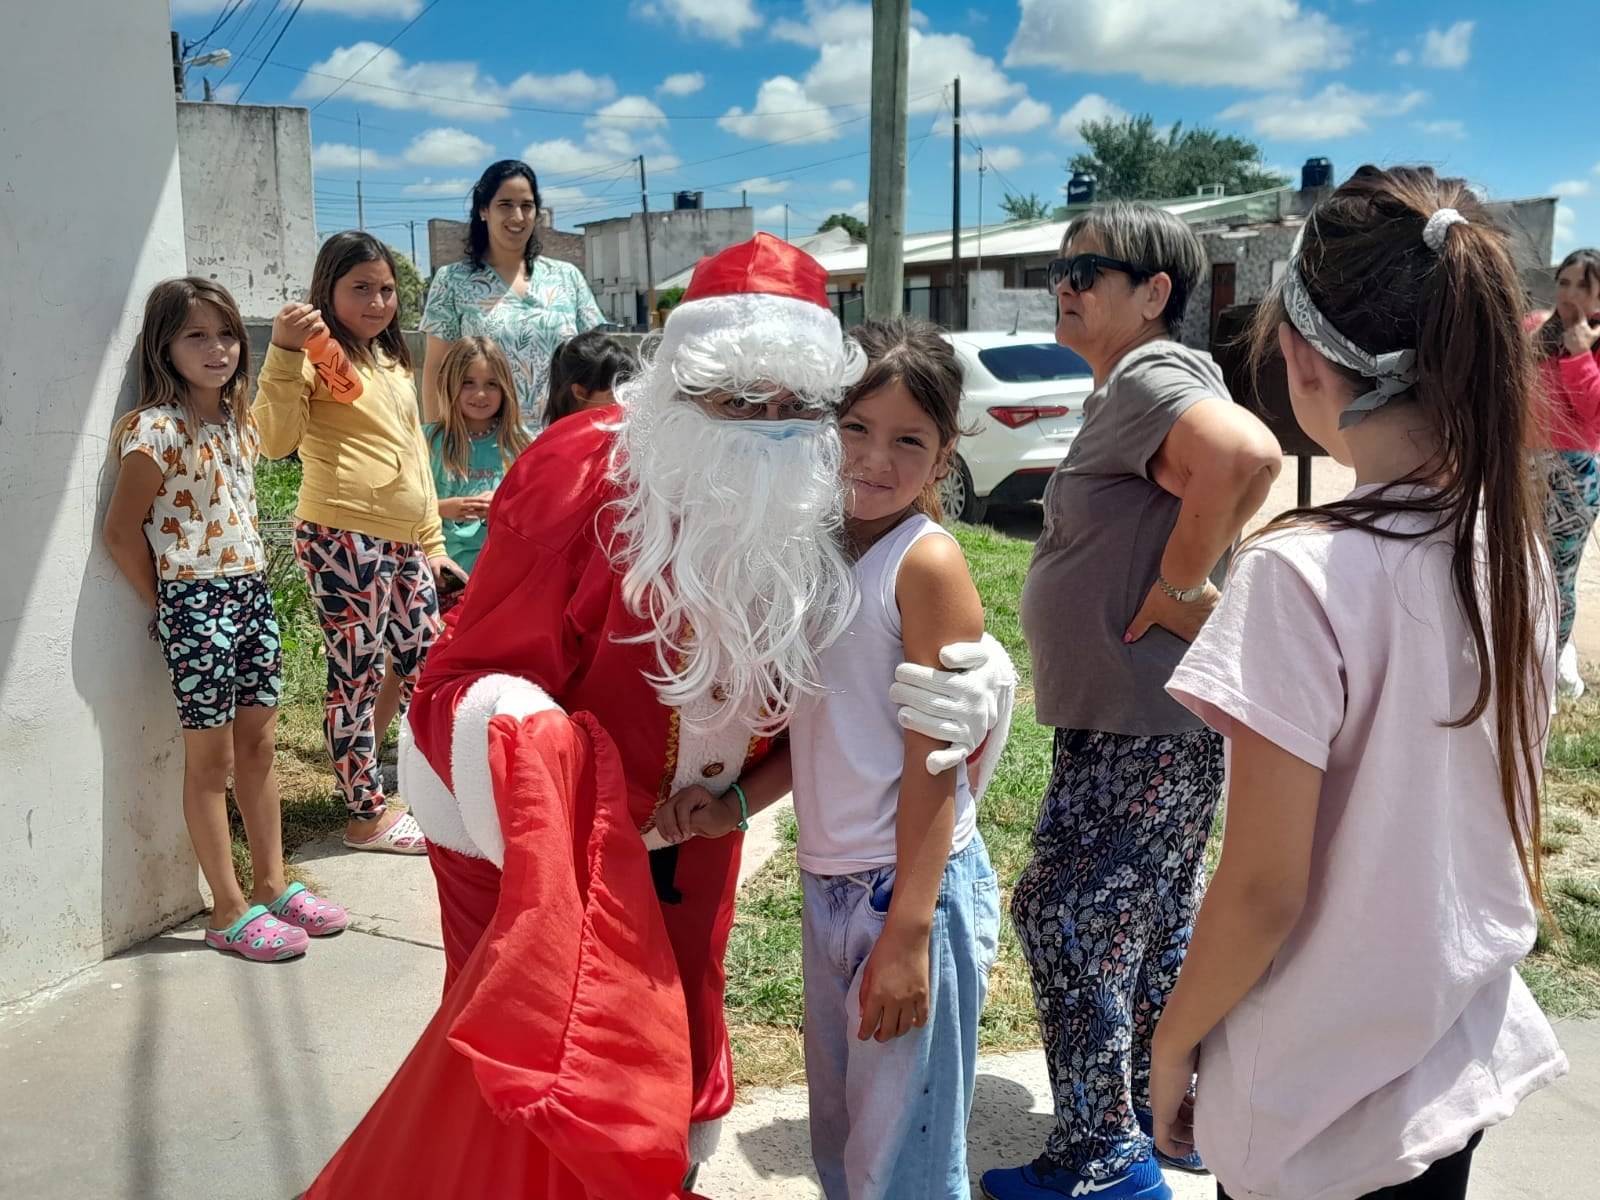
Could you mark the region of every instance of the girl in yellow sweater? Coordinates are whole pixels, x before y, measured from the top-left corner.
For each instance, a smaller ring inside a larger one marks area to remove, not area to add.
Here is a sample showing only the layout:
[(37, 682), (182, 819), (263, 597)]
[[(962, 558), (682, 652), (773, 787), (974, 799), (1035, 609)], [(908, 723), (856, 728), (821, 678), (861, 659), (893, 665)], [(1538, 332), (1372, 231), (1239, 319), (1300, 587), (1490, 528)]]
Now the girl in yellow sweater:
[[(308, 304), (288, 304), (276, 317), (253, 408), (264, 454), (278, 459), (298, 450), (304, 471), (297, 506), (296, 548), (324, 632), (328, 672), (325, 725), (326, 743), (350, 814), (343, 843), (354, 849), (421, 855), (427, 847), (413, 817), (387, 806), (378, 765), (378, 740), (413, 687), (439, 626), (435, 577), (439, 571), (462, 571), (447, 557), (411, 371), (411, 359), (400, 326), (394, 263), (388, 248), (365, 232), (346, 231), (323, 243), (313, 273)], [(326, 333), (336, 342), (362, 385), (352, 400), (348, 380), (332, 389), (304, 350)], [(402, 684), (377, 712), (386, 653)]]

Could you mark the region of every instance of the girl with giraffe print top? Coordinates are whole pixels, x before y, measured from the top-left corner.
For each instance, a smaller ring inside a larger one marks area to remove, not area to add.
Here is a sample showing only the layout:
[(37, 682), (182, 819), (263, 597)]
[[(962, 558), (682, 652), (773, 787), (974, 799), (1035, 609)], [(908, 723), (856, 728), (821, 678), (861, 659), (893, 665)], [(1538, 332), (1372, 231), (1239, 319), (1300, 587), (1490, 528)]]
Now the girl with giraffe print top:
[[(284, 880), (280, 802), (273, 764), (281, 674), (279, 635), (268, 588), (256, 509), (254, 467), (260, 444), (247, 404), (248, 355), (244, 324), (230, 295), (219, 285), (197, 278), (180, 278), (159, 283), (147, 299), (138, 345), (139, 404), (115, 426), (110, 445), (120, 465), (103, 532), (113, 560), (151, 613), (149, 631), (165, 653), (183, 731), (185, 758), (183, 800), (186, 825), (215, 904), (204, 937), (209, 946), (257, 961), (272, 961), (304, 954), (308, 937), (337, 932), (347, 924), (345, 911)], [(252, 894), (247, 900), (234, 873), (227, 808), (229, 775), (246, 829), (253, 870)]]

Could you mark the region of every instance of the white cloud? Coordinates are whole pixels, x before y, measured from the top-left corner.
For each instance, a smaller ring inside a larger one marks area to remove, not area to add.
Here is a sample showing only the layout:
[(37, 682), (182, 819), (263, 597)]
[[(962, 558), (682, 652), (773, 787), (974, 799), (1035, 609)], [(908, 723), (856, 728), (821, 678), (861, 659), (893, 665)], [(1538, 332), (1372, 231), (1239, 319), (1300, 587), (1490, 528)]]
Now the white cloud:
[(673, 96), (688, 96), (702, 90), (705, 84), (705, 76), (699, 72), (670, 74), (657, 88), (658, 93)]
[(1552, 266), (1578, 245), (1576, 212), (1569, 206), (1564, 204), (1558, 204), (1555, 213)]
[[(542, 179), (547, 175), (555, 177), (606, 173), (621, 176), (633, 166), (625, 159), (589, 145), (579, 145), (565, 138), (534, 142), (525, 147), (520, 157), (530, 165)], [(647, 173), (664, 173), (676, 169), (681, 160), (668, 153), (646, 153)]]
[(830, 192), (847, 194), (855, 191), (858, 185), (854, 180), (844, 179), (834, 181), (829, 188)]
[[(1048, 123), (1051, 117), (1051, 109), (1048, 105), (1025, 96), (1008, 112), (964, 112), (962, 116), (962, 132), (980, 138), (1029, 132)], [(952, 122), (947, 118), (940, 118), (933, 130), (941, 134), (950, 132)]]
[(1463, 122), (1458, 120), (1433, 120), (1414, 122), (1415, 129), (1433, 136), (1460, 140), (1466, 137), (1466, 128)]
[(313, 101), (322, 99), (337, 90), (341, 99), (402, 111), (418, 110), (453, 119), (496, 120), (508, 116), (507, 104), (522, 101), (559, 105), (598, 102), (615, 95), (615, 85), (608, 77), (595, 77), (576, 70), (547, 78), (526, 73), (504, 86), (492, 77), (480, 73), (476, 62), (408, 62), (396, 52), (365, 41), (334, 50), (326, 59), (313, 65), (294, 91), (295, 99)]
[(743, 191), (755, 196), (783, 194), (789, 190), (790, 182), (785, 180), (773, 180), (764, 176), (742, 181), (735, 190)]
[(404, 161), (412, 165), (428, 167), (480, 167), (488, 165), (494, 151), (492, 144), (477, 136), (456, 128), (436, 128), (425, 131), (414, 138), (403, 154)]
[(856, 217), (862, 220), (866, 220), (868, 216), (868, 205), (867, 201), (863, 200), (852, 205), (847, 211), (848, 215)]
[(1573, 179), (1556, 183), (1550, 186), (1548, 193), (1557, 197), (1566, 198), (1588, 195), (1592, 189), (1589, 181)]
[[(1006, 145), (983, 148), (982, 161), (989, 168), (1003, 172), (1015, 170), (1021, 167), (1027, 159), (1024, 153), (1017, 147)], [(978, 154), (962, 154), (962, 165), (964, 169), (976, 170), (980, 162)]]
[(243, 89), (243, 83), (234, 82), (221, 85), (213, 89), (213, 101), (219, 103), (234, 103), (239, 97)]
[(465, 200), (470, 195), (477, 180), (469, 178), (447, 179), (435, 181), (430, 177), (425, 177), (421, 180), (404, 186), (401, 191), (408, 195), (427, 197), (456, 197)]
[(1278, 140), (1316, 141), (1344, 137), (1367, 131), (1369, 119), (1405, 114), (1425, 101), (1426, 93), (1414, 91), (1401, 95), (1358, 92), (1341, 84), (1330, 84), (1315, 96), (1271, 95), (1233, 105), (1220, 114), (1220, 120), (1249, 119), (1256, 134)]
[(793, 220), (787, 206), (781, 203), (758, 209), (755, 213), (755, 220), (758, 225), (775, 225), (781, 228), (785, 221), (786, 216), (790, 216), (791, 232), (793, 232)]
[[(867, 105), (870, 95), (871, 50), (869, 5), (831, 0), (806, 0), (807, 24), (780, 22), (773, 36), (818, 48), (818, 58), (802, 78), (779, 75), (762, 82), (752, 108), (732, 107), (718, 122), (723, 129), (754, 141), (822, 142), (844, 136), (839, 124), (863, 113), (823, 110), (842, 106)], [(964, 105), (978, 113), (1012, 104), (1012, 114), (1000, 120), (1026, 120), (1036, 111), (1020, 103), (1027, 99), (1025, 86), (1009, 79), (992, 58), (979, 54), (971, 39), (963, 35), (932, 33), (914, 27), (909, 34), (908, 113), (915, 116), (939, 111), (947, 83), (959, 75)]]
[(1424, 37), (1421, 58), (1423, 65), (1443, 69), (1459, 69), (1466, 66), (1470, 60), (1471, 48), (1470, 44), (1475, 22), (1469, 19), (1452, 24), (1447, 30), (1429, 29)]
[(1082, 141), (1079, 131), (1082, 124), (1089, 121), (1120, 120), (1128, 119), (1131, 114), (1102, 95), (1090, 92), (1084, 95), (1063, 114), (1058, 122), (1056, 133), (1070, 144), (1079, 145)]
[(1006, 66), (1041, 66), (1095, 74), (1133, 73), (1152, 83), (1263, 88), (1290, 87), (1304, 72), (1337, 69), (1350, 61), (1351, 36), (1322, 13), (1303, 11), (1297, 0), (1213, 0), (1201, 5), (1189, 0), (1119, 0), (1115, 5), (1099, 0), (1020, 0), (1021, 20), (1005, 57)]
[(1402, 66), (1409, 65), (1413, 60), (1413, 53), (1408, 49), (1401, 49), (1395, 53), (1392, 60), (1394, 65), (1398, 65)]
[(738, 45), (745, 33), (761, 27), (763, 21), (754, 10), (752, 0), (650, 0), (635, 7), (640, 16), (656, 19), (670, 17), (685, 33)]
[(319, 142), (313, 146), (311, 157), (312, 165), (315, 170), (390, 170), (400, 165), (399, 161), (369, 149), (363, 149), (351, 144)]
[(584, 124), (588, 131), (587, 144), (593, 149), (619, 157), (632, 157), (644, 152), (666, 150), (667, 144), (656, 131), (666, 128), (668, 118), (656, 104), (643, 96), (627, 95), (602, 108), (596, 116), (587, 119)]

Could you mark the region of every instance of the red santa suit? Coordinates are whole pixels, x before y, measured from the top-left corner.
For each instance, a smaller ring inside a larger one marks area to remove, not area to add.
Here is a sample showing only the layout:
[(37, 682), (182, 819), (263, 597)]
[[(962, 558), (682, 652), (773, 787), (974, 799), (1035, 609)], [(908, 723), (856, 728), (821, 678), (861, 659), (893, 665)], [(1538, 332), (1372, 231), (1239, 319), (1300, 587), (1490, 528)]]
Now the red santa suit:
[[(445, 1003), (386, 1093), (306, 1194), (306, 1200), (400, 1200), (450, 1196), (539, 1200), (643, 1200), (676, 1195), (690, 1162), (708, 1158), (718, 1123), (733, 1103), (732, 1064), (723, 1012), (723, 957), (732, 923), (741, 834), (651, 851), (647, 842), (657, 804), (691, 783), (720, 794), (771, 745), (735, 720), (720, 727), (662, 703), (651, 677), (659, 667), (651, 630), (625, 603), (613, 542), (621, 493), (612, 459), (620, 408), (568, 417), (545, 432), (511, 469), (494, 499), (488, 540), (460, 606), (432, 651), (402, 730), (401, 790), (427, 834), (439, 887), (448, 970)], [(821, 266), (788, 245), (760, 235), (702, 264), (667, 334), (721, 321), (715, 302), (692, 313), (697, 288), (739, 298), (768, 291), (782, 296), (778, 344), (801, 345), (816, 372), (846, 361)], [(707, 714), (725, 698), (713, 691)]]

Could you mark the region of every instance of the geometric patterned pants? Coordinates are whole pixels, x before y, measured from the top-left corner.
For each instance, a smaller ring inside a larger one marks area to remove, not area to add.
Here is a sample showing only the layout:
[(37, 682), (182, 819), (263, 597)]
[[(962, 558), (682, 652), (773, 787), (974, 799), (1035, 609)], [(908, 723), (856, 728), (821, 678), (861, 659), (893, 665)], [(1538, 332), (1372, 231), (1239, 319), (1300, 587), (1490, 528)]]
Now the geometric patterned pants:
[(378, 732), (374, 728), (374, 705), (385, 674), (385, 649), (389, 665), (401, 675), (402, 707), (408, 703), (429, 648), (439, 632), (438, 605), (432, 573), (422, 547), (299, 521), (295, 533), (295, 554), (305, 572), (324, 636), (327, 670), (324, 728), (326, 743), (341, 792), (352, 818), (376, 820), (385, 809), (378, 755)]
[(1554, 563), (1559, 595), (1558, 651), (1565, 647), (1571, 635), (1575, 619), (1577, 582), (1582, 555), (1600, 509), (1600, 471), (1594, 453), (1560, 451), (1547, 454), (1545, 464), (1549, 488), (1545, 508), (1546, 537)]
[(1223, 779), (1223, 739), (1211, 730), (1142, 737), (1081, 730), (1056, 729), (1054, 769), (1033, 838), (1033, 856), (1012, 892), (1012, 920), (1028, 964), (1052, 1085), (1056, 1125), (1045, 1146), (1045, 1157), (1093, 1181), (1113, 1180), (1150, 1153), (1150, 1140), (1139, 1131), (1134, 1110), (1149, 1111), (1150, 1042), (1185, 957), (1204, 884), (1204, 853)]

